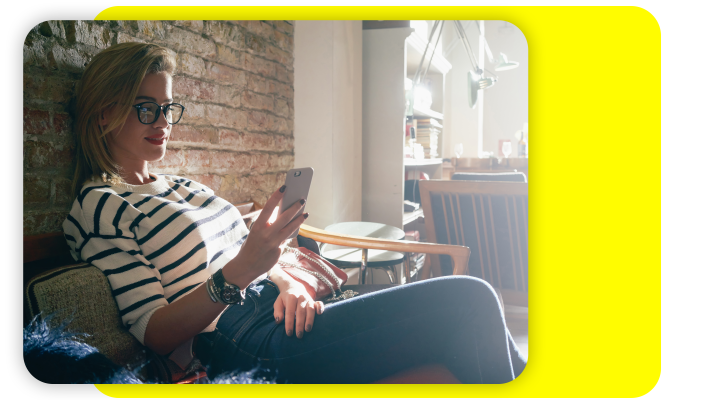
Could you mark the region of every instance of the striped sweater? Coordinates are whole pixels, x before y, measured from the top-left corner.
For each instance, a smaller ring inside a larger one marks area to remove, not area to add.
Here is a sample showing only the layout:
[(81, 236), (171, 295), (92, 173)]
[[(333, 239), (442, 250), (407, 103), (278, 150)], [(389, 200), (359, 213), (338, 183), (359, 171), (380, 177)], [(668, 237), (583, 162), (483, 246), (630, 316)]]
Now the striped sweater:
[[(236, 255), (247, 236), (248, 231), (236, 207), (215, 195), (211, 189), (194, 181), (177, 176), (151, 174), (155, 181), (144, 185), (112, 184), (93, 181), (83, 187), (63, 225), (64, 234), (74, 258), (88, 262), (101, 269), (108, 279), (123, 322), (132, 334), (143, 344), (148, 320), (156, 310), (178, 299), (193, 290)], [(211, 331), (215, 328), (216, 320), (203, 331)]]

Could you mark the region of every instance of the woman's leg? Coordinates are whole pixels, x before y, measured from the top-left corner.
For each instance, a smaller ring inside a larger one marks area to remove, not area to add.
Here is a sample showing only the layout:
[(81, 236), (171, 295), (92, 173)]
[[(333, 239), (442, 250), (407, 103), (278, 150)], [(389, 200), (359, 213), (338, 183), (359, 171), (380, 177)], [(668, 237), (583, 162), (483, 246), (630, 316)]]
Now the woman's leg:
[(251, 301), (244, 306), (232, 306), (221, 318), (218, 324), (219, 338), (214, 349), (212, 365), (214, 373), (231, 369), (248, 369), (259, 365), (276, 371), (278, 381), (305, 383), (361, 383), (372, 382), (407, 368), (430, 363), (444, 363), (463, 383), (501, 383), (510, 381), (523, 370), (525, 363), (506, 329), (496, 295), (488, 284), (478, 279), (467, 277), (445, 277), (397, 287), (328, 305), (322, 315), (316, 316), (313, 329), (301, 339), (285, 336), (283, 324), (275, 325), (272, 315), (272, 305), (276, 295), (267, 282), (261, 296), (249, 294)]

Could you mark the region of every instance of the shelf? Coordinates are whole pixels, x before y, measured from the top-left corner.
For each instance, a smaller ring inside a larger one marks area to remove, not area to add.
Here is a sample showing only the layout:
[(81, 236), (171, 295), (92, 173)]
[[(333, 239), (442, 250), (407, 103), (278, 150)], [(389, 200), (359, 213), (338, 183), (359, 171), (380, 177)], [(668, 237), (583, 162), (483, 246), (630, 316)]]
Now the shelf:
[(442, 164), (442, 158), (426, 159), (422, 159), (404, 158), (404, 166), (421, 166), (434, 165), (438, 165)]
[[(407, 39), (406, 41), (409, 45), (407, 48), (407, 69), (408, 73), (415, 73), (428, 41), (423, 38), (414, 31)], [(437, 51), (433, 56), (430, 71), (435, 73), (446, 74), (452, 67), (450, 62)], [(433, 50), (433, 43), (428, 50), (424, 63), (424, 67), (427, 64)]]
[(443, 114), (429, 109), (417, 108), (419, 107), (414, 106), (414, 117), (418, 117), (431, 118), (443, 120)]
[(424, 218), (423, 209), (419, 208), (418, 210), (403, 213), (403, 225), (406, 225), (420, 218)]

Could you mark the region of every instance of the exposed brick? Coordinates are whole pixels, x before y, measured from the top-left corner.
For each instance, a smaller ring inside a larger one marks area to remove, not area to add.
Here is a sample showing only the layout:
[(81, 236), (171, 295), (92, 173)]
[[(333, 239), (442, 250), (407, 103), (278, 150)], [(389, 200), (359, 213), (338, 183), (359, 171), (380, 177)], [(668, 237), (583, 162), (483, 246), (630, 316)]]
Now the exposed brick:
[(212, 101), (216, 99), (216, 85), (212, 83), (186, 77), (179, 77), (173, 80), (173, 92), (175, 97), (179, 98), (183, 96), (193, 100), (208, 100)]
[[(154, 42), (167, 46), (177, 59), (177, 70), (173, 88), (175, 100), (186, 107), (186, 114), (180, 123), (173, 127), (171, 142), (163, 160), (150, 164), (151, 171), (188, 176), (214, 189), (217, 194), (234, 203), (252, 199), (263, 204), (274, 191), (284, 183), (285, 171), (293, 166), (294, 143), (293, 130), (293, 24), (285, 21), (136, 21), (46, 21), (35, 26), (25, 38), (23, 50), (24, 120), (24, 142), (23, 153), (25, 184), (24, 234), (35, 234), (58, 231), (72, 202), (71, 175), (74, 159), (72, 100), (76, 83), (90, 58), (112, 43), (137, 42)], [(203, 149), (218, 145), (224, 146), (218, 150)]]
[(66, 113), (55, 113), (53, 118), (53, 122), (52, 126), (55, 134), (62, 136), (71, 134), (71, 127), (72, 119), (70, 115)]
[(41, 142), (25, 141), (24, 145), (26, 152), (25, 164), (27, 168), (44, 168), (48, 167), (57, 168), (67, 168), (73, 165), (73, 157), (74, 151), (73, 147), (67, 144), (46, 142)]
[(52, 36), (64, 39), (66, 38), (64, 27), (61, 21), (46, 21), (41, 23), (39, 29), (40, 34), (44, 36)]
[(275, 86), (274, 93), (279, 97), (281, 97), (291, 101), (293, 101), (294, 97), (293, 85), (277, 82), (273, 82), (274, 88)]
[(274, 107), (273, 101), (271, 97), (263, 95), (248, 91), (243, 91), (241, 98), (241, 103), (244, 107), (252, 109), (272, 111)]
[(99, 25), (92, 21), (67, 21), (71, 24), (73, 24), (73, 37), (76, 42), (81, 43), (101, 49), (108, 48), (111, 44), (113, 33), (106, 27)]
[(242, 62), (241, 55), (240, 51), (231, 48), (222, 44), (217, 44), (218, 61), (229, 66), (237, 68), (243, 68)]
[(169, 38), (169, 43), (173, 45), (178, 51), (184, 51), (204, 57), (209, 58), (214, 58), (216, 55), (215, 43), (198, 34), (186, 30), (181, 28), (168, 25), (166, 25), (166, 34)]
[(280, 151), (277, 144), (277, 139), (275, 135), (246, 132), (240, 132), (229, 130), (219, 130), (220, 144), (231, 146), (235, 146), (240, 151)]
[(246, 129), (248, 122), (247, 114), (243, 111), (224, 107), (216, 105), (209, 105), (207, 109), (208, 111), (208, 119), (212, 125), (226, 127), (233, 129)]
[(213, 174), (201, 174), (197, 175), (186, 175), (187, 178), (195, 181), (201, 184), (206, 186), (211, 189), (217, 194), (220, 190), (223, 179), (221, 176)]
[(47, 111), (30, 109), (26, 107), (24, 109), (24, 116), (23, 133), (30, 135), (43, 135), (51, 132), (51, 125), (50, 113)]
[(270, 158), (275, 157), (268, 154), (258, 153), (254, 153), (252, 156), (252, 165), (251, 172), (259, 174), (263, 174), (270, 170), (272, 161)]
[(174, 141), (198, 143), (217, 143), (218, 141), (217, 131), (211, 127), (198, 127), (198, 128), (180, 123), (172, 127), (171, 140)]
[(254, 20), (245, 20), (241, 21), (238, 21), (238, 24), (243, 27), (250, 32), (267, 40), (267, 41), (271, 41), (275, 40), (274, 31), (273, 27), (267, 24), (262, 21)]
[(37, 100), (68, 104), (74, 93), (74, 88), (75, 82), (67, 77), (50, 75), (49, 76), (33, 74), (24, 74), (23, 78), (24, 94), (25, 105), (30, 100)]
[(58, 232), (62, 230), (61, 226), (68, 213), (65, 209), (60, 211), (43, 211), (25, 212), (23, 218), (23, 235), (35, 235), (43, 233)]
[(287, 136), (275, 135), (274, 141), (275, 151), (294, 151), (294, 140), (292, 136)]
[(254, 111), (249, 111), (247, 114), (247, 127), (251, 130), (261, 131), (265, 131), (269, 129), (270, 125), (270, 116), (262, 112)]
[(49, 202), (51, 188), (49, 179), (44, 177), (30, 176), (25, 176), (23, 180), (23, 195), (24, 193), (23, 202), (25, 204), (48, 204)]
[(152, 20), (141, 20), (137, 21), (139, 33), (151, 39), (165, 39), (165, 28), (162, 21)]
[(280, 63), (286, 65), (293, 65), (293, 54), (282, 50), (272, 46), (267, 46), (265, 50), (264, 56), (269, 59)]
[(268, 161), (268, 166), (267, 170), (271, 172), (276, 171), (286, 171), (292, 167), (294, 163), (294, 159), (293, 155), (281, 155), (271, 154)]
[(205, 104), (182, 100), (180, 104), (182, 104), (185, 108), (185, 112), (180, 123), (195, 125), (211, 125), (206, 115), (206, 106)]
[(238, 80), (238, 74), (244, 74), (243, 72), (227, 66), (221, 64), (205, 61), (205, 78), (225, 83), (234, 82)]
[(73, 72), (81, 72), (86, 65), (88, 64), (89, 58), (88, 54), (83, 53), (73, 48), (65, 48), (57, 44), (52, 47), (48, 57), (50, 66), (57, 69)]
[(230, 43), (236, 45), (243, 42), (244, 33), (240, 27), (235, 25), (230, 24), (224, 21), (208, 21), (204, 28), (205, 33), (213, 38), (213, 40), (219, 43)]
[(248, 75), (247, 89), (256, 92), (264, 94), (277, 93), (277, 82), (257, 75), (249, 74)]
[(134, 42), (145, 43), (146, 41), (142, 39), (137, 38), (131, 35), (121, 32), (117, 32), (117, 43), (119, 44), (129, 42)]
[(241, 87), (231, 86), (217, 86), (216, 102), (227, 105), (231, 107), (236, 108), (241, 105), (241, 99), (240, 95), (242, 91)]
[(185, 166), (192, 168), (206, 168), (210, 166), (210, 152), (205, 150), (198, 150), (191, 149), (187, 150), (184, 150), (185, 156)]
[(276, 99), (274, 102), (273, 112), (278, 115), (284, 117), (288, 117), (289, 115), (289, 103), (285, 100), (280, 99)]
[(46, 23), (51, 31), (52, 36), (54, 36), (62, 39), (66, 39), (66, 31), (64, 27), (63, 21), (57, 20), (48, 20), (50, 21), (45, 21), (42, 23)]
[(54, 200), (53, 202), (54, 206), (67, 206), (73, 203), (74, 198), (72, 190), (72, 184), (71, 179), (63, 178), (55, 178), (52, 183), (53, 187), (54, 196)]
[(171, 149), (167, 147), (167, 150), (165, 156), (162, 160), (152, 163), (151, 165), (159, 169), (171, 168), (178, 167), (186, 166), (185, 157), (182, 150), (176, 149)]
[(276, 29), (281, 31), (289, 35), (293, 35), (294, 31), (294, 26), (290, 23), (286, 21), (280, 21), (276, 20), (271, 22), (273, 23), (273, 24)]
[(200, 20), (177, 20), (172, 22), (176, 26), (178, 26), (183, 27), (193, 31), (200, 32), (203, 30), (204, 25), (204, 21)]
[(49, 62), (47, 56), (46, 47), (51, 46), (52, 40), (43, 36), (34, 34), (30, 32), (25, 39), (23, 47), (23, 64), (28, 64), (43, 67), (49, 67)]
[(283, 50), (288, 52), (293, 53), (293, 37), (286, 34), (278, 31), (274, 31), (274, 39), (278, 46)]
[(202, 58), (185, 53), (179, 53), (177, 56), (177, 64), (178, 72), (187, 75), (200, 78), (203, 77), (205, 70), (205, 62)]
[(276, 78), (276, 64), (270, 61), (251, 55), (252, 54), (243, 53), (244, 64), (246, 69), (251, 72), (262, 75), (266, 77)]
[(266, 48), (269, 44), (267, 40), (260, 36), (255, 35), (247, 31), (244, 36), (243, 46), (245, 50), (252, 52), (250, 53), (262, 54), (265, 52)]
[(286, 83), (293, 84), (293, 72), (288, 70), (280, 65), (276, 65), (276, 78), (281, 81)]
[(286, 134), (290, 134), (289, 127), (287, 123), (287, 119), (272, 116), (270, 122), (270, 130), (277, 133)]
[(223, 151), (214, 151), (211, 156), (211, 164), (213, 172), (228, 173), (249, 173), (251, 168), (251, 155), (244, 153), (235, 153)]

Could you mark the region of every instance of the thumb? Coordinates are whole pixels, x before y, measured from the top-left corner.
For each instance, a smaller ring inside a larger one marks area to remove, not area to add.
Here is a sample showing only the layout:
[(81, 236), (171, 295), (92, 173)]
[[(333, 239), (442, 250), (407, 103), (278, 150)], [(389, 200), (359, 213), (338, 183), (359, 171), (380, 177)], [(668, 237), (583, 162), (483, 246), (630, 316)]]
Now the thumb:
[(273, 306), (273, 316), (277, 324), (278, 324), (283, 320), (284, 314), (284, 305), (281, 294), (279, 295), (275, 301), (275, 302)]

